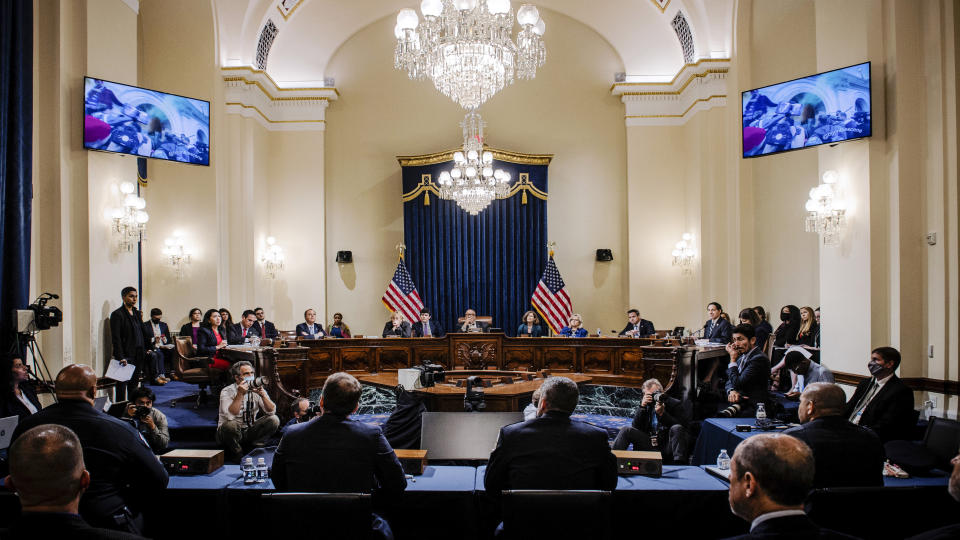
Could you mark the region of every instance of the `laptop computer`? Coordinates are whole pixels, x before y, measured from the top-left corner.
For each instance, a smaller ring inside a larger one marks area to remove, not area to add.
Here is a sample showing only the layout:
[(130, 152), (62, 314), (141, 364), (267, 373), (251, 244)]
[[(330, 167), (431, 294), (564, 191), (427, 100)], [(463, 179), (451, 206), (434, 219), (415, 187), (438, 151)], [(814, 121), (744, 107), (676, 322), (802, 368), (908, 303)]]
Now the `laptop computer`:
[(11, 417), (0, 418), (0, 450), (4, 450), (10, 447), (13, 433), (17, 426), (19, 421), (19, 416), (9, 416)]

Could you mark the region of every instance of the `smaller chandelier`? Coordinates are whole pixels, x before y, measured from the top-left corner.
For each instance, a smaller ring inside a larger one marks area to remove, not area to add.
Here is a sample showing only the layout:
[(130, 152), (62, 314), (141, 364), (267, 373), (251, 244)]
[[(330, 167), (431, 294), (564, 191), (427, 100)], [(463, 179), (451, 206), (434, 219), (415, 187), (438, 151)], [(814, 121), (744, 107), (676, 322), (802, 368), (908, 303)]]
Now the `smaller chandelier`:
[(810, 190), (808, 200), (804, 206), (807, 213), (805, 220), (805, 231), (821, 234), (823, 245), (839, 245), (840, 232), (845, 222), (846, 202), (838, 196), (834, 187), (840, 177), (835, 170), (828, 170), (823, 173), (822, 183)]
[(172, 268), (173, 268), (178, 279), (183, 277), (185, 266), (190, 263), (191, 256), (189, 252), (186, 248), (182, 237), (176, 233), (174, 237), (165, 239), (164, 243), (163, 254)]
[(282, 248), (276, 244), (275, 238), (271, 236), (266, 239), (267, 246), (261, 258), (267, 279), (274, 279), (278, 278), (280, 273), (284, 267), (284, 256)]
[(474, 110), (465, 115), (464, 121), (460, 124), (463, 130), (463, 150), (454, 153), (454, 167), (449, 171), (444, 171), (439, 175), (440, 197), (447, 200), (453, 200), (464, 210), (472, 215), (476, 215), (490, 204), (494, 199), (506, 198), (509, 192), (511, 175), (503, 170), (493, 170), (493, 154), (483, 148), (483, 129), (486, 124)]
[(692, 273), (692, 267), (696, 255), (696, 251), (693, 246), (693, 235), (690, 233), (683, 233), (682, 240), (676, 243), (675, 247), (672, 251), (673, 265), (681, 267), (683, 275)]
[(145, 239), (145, 231), (149, 216), (144, 210), (146, 203), (144, 199), (134, 194), (135, 186), (129, 182), (122, 182), (119, 188), (124, 197), (123, 207), (113, 209), (110, 213), (113, 232), (117, 239), (120, 250), (128, 252), (132, 251), (133, 247)]

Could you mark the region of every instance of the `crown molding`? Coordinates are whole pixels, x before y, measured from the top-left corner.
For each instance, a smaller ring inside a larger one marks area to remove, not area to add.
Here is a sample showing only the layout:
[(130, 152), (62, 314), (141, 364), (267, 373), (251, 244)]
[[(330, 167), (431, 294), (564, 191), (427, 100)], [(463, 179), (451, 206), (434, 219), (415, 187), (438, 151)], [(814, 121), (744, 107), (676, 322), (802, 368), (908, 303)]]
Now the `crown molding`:
[(702, 59), (697, 62), (685, 65), (671, 81), (659, 83), (653, 82), (616, 83), (611, 88), (611, 94), (620, 97), (625, 106), (625, 122), (628, 127), (637, 126), (682, 125), (698, 111), (726, 105), (727, 91), (727, 75), (730, 63), (729, 59)]
[(224, 84), (226, 112), (254, 119), (270, 131), (325, 131), (325, 111), (330, 101), (338, 99), (339, 93), (336, 88), (324, 87), (281, 88), (266, 72), (247, 66), (232, 66), (220, 68)]

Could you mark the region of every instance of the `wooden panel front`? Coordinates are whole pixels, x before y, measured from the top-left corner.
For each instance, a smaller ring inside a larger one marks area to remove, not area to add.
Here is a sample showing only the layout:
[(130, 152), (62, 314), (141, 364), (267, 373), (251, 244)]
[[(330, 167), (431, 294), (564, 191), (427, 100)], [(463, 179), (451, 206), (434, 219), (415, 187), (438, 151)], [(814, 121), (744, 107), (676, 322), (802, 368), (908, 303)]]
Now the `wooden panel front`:
[(630, 375), (634, 377), (643, 377), (643, 349), (635, 348), (637, 349), (624, 349), (620, 351), (620, 365), (617, 371), (624, 375)]
[(582, 349), (582, 357), (583, 373), (606, 373), (613, 374), (616, 353), (616, 349), (610, 348), (600, 348), (588, 349)]
[(433, 364), (443, 365), (447, 370), (452, 368), (449, 358), (449, 346), (441, 346), (423, 345), (413, 349), (413, 356), (412, 365)]
[(388, 371), (396, 371), (400, 369), (404, 369), (410, 366), (411, 350), (403, 347), (385, 347), (377, 349), (377, 359), (375, 371), (379, 372)]
[(504, 347), (503, 354), (503, 362), (502, 369), (512, 371), (536, 371), (537, 367), (536, 360), (536, 356), (534, 347)]
[(575, 372), (576, 349), (572, 347), (559, 347), (553, 346), (551, 347), (544, 347), (541, 352), (542, 356), (542, 365), (543, 369), (553, 372)]
[(373, 372), (372, 365), (372, 359), (376, 349), (365, 347), (340, 348), (340, 370), (348, 372)]

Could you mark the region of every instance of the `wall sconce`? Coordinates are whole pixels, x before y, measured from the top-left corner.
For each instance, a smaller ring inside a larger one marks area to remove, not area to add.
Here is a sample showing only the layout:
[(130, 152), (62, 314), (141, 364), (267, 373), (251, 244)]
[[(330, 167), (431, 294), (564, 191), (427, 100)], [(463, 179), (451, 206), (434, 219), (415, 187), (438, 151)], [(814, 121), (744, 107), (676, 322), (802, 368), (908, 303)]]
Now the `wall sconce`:
[(163, 254), (175, 272), (177, 279), (182, 279), (185, 265), (189, 264), (191, 255), (185, 246), (181, 236), (175, 233), (174, 237), (165, 239), (164, 243)]
[(687, 275), (692, 273), (692, 268), (696, 253), (693, 244), (693, 235), (690, 233), (683, 233), (682, 240), (676, 243), (675, 247), (672, 251), (673, 261), (673, 265), (681, 267), (683, 275)]
[(124, 197), (123, 207), (112, 209), (110, 213), (113, 231), (118, 241), (119, 248), (123, 251), (132, 251), (134, 245), (145, 239), (145, 229), (149, 216), (144, 209), (146, 204), (144, 199), (135, 194), (135, 185), (129, 182), (122, 182), (119, 188)]
[(809, 199), (804, 206), (807, 213), (805, 220), (805, 231), (821, 234), (823, 245), (839, 245), (840, 232), (845, 222), (845, 214), (847, 207), (846, 201), (839, 197), (834, 186), (840, 178), (836, 170), (826, 170), (822, 177), (822, 183), (810, 190)]
[(271, 236), (266, 239), (267, 246), (261, 258), (261, 262), (263, 263), (265, 272), (268, 279), (276, 279), (284, 267), (284, 258), (282, 248), (276, 244), (275, 238)]

